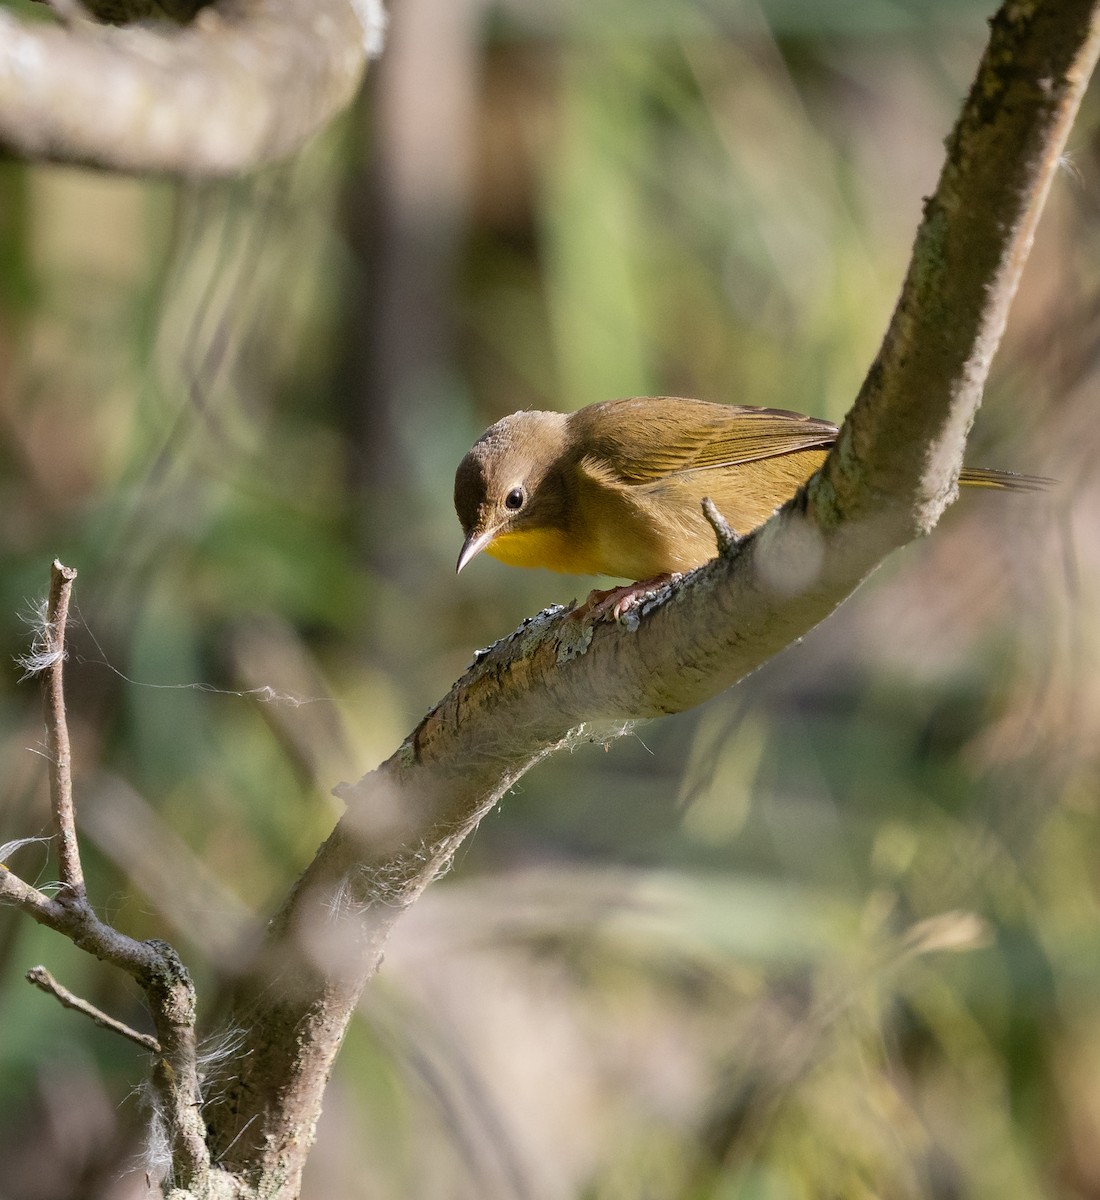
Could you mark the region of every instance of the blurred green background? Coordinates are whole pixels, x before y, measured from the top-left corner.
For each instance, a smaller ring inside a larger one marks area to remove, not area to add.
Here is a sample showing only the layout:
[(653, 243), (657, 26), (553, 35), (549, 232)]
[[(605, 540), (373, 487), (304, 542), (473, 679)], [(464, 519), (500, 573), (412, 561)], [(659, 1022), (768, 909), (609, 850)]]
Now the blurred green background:
[[(607, 0), (602, 4), (399, 0), (387, 49), (354, 109), (292, 162), (237, 184), (183, 185), (0, 161), (0, 658), (0, 842), (50, 833), (39, 694), (15, 667), (55, 555), (79, 570), (67, 681), (86, 869), (97, 908), (129, 933), (173, 940), (199, 981), (212, 1057), (226, 1044), (213, 999), (250, 923), (270, 912), (341, 811), (329, 790), (386, 758), (473, 656), (541, 606), (582, 596), (593, 583), (479, 561), (454, 578), (460, 535), (449, 497), (454, 465), (484, 426), (519, 407), (568, 409), (617, 395), (670, 393), (799, 409), (840, 420), (889, 320), (920, 211), (983, 45), (992, 0)], [(303, 1192), (307, 1200), (703, 1200), (1100, 1197), (1100, 948), (1098, 856), (1100, 501), (1094, 464), (1100, 304), (1100, 106), (1090, 97), (1070, 141), (971, 443), (971, 462), (1057, 476), (1051, 497), (965, 496), (932, 538), (897, 555), (826, 625), (725, 696), (698, 710), (546, 762), (517, 787), (400, 926), (338, 1065)], [(144, 1029), (139, 995), (129, 981), (10, 912), (0, 912), (0, 1199), (117, 1200), (146, 1194), (142, 1053), (28, 987), (21, 974), (42, 961), (70, 988)], [(7, 862), (43, 887), (57, 874), (48, 846), (32, 843)]]

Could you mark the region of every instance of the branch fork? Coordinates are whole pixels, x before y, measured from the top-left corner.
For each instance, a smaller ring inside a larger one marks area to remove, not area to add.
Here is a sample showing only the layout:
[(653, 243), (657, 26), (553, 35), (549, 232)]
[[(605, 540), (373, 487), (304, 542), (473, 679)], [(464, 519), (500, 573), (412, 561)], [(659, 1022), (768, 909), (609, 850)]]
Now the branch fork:
[(61, 986), (44, 966), (28, 970), (27, 980), (55, 997), (64, 1006), (84, 1013), (98, 1024), (157, 1054), (153, 1076), (156, 1107), (168, 1130), (176, 1176), (201, 1193), (210, 1177), (210, 1163), (202, 1120), (195, 1033), (195, 989), (174, 948), (159, 940), (136, 941), (100, 919), (88, 901), (77, 836), (72, 784), (72, 763), (63, 684), (68, 614), (76, 570), (54, 560), (44, 619), (36, 640), (41, 648), (32, 655), (43, 676), (51, 806), (58, 849), (60, 887), (55, 898), (32, 886), (7, 867), (0, 867), (0, 903), (15, 906), (39, 923), (68, 937), (75, 945), (129, 973), (144, 990), (157, 1037), (139, 1033)]

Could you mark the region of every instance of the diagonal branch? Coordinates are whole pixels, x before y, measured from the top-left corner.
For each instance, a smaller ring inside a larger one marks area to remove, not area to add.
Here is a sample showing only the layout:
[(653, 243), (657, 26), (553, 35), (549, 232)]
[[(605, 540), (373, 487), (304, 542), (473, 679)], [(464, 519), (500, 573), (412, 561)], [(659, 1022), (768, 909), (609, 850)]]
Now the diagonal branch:
[(973, 421), (1050, 185), (1056, 173), (1079, 103), (1095, 63), (1100, 30), (1093, 0), (1044, 0), (1004, 4), (992, 22), (988, 48), (963, 110), (947, 144), (947, 157), (935, 194), (927, 199), (903, 289), (883, 342), (822, 476), (811, 488), (819, 514), (859, 516), (886, 502), (908, 506), (912, 534), (928, 532), (953, 497), (960, 463), (959, 451)]
[(384, 20), (379, 0), (218, 0), (184, 29), (169, 25), (113, 28), (81, 21), (65, 27), (25, 20), (0, 9), (0, 145), (27, 157), (96, 165), (134, 172), (181, 174), (190, 177), (233, 175), (289, 156), (349, 103), (362, 76), (368, 51), (376, 52)]
[(285, 1171), (292, 1190), (310, 1140), (328, 1070), (361, 989), (377, 967), (386, 936), (401, 912), (448, 863), (459, 843), (518, 778), (541, 758), (609, 723), (681, 711), (725, 689), (806, 633), (845, 599), (888, 553), (931, 528), (953, 496), (964, 445), (1046, 193), (1097, 54), (1100, 0), (1007, 0), (993, 24), (991, 41), (955, 131), (936, 195), (928, 202), (902, 295), (877, 358), (823, 471), (765, 526), (745, 539), (729, 538), (716, 522), (722, 554), (623, 627), (609, 621), (585, 625), (556, 609), (540, 614), (479, 658), (390, 759), (356, 785), (340, 790), (350, 808), (273, 921), (266, 953), (236, 1000), (234, 1023), (249, 1031), (250, 1052), (209, 1117), (213, 1142), (227, 1164)]
[(67, 915), (65, 906), (58, 901), (29, 884), (4, 865), (0, 863), (0, 903), (14, 907), (44, 926), (60, 931)]
[(26, 979), (46, 993), (54, 996), (62, 1006), (86, 1015), (96, 1024), (103, 1028), (119, 1034), (146, 1050), (160, 1054), (161, 1047), (156, 1038), (139, 1032), (117, 1019), (110, 1016), (61, 985), (44, 966), (39, 965), (26, 971)]

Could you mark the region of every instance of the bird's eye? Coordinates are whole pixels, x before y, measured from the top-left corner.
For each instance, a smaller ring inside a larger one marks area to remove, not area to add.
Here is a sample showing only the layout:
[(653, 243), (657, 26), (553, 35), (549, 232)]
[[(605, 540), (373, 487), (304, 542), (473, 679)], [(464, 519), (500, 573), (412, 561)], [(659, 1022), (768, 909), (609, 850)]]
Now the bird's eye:
[(524, 504), (526, 497), (523, 487), (515, 487), (506, 495), (504, 503), (506, 508), (513, 511), (519, 510)]

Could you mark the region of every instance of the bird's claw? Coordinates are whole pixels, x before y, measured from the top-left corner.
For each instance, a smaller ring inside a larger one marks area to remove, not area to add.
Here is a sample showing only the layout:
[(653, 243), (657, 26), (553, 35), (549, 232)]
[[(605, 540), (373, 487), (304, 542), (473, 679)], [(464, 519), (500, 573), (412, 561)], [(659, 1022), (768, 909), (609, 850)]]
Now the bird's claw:
[(666, 573), (651, 578), (608, 590), (593, 590), (582, 605), (573, 612), (573, 617), (578, 620), (595, 621), (609, 614), (612, 620), (618, 621), (631, 609), (662, 588), (679, 581), (683, 576), (679, 573)]

